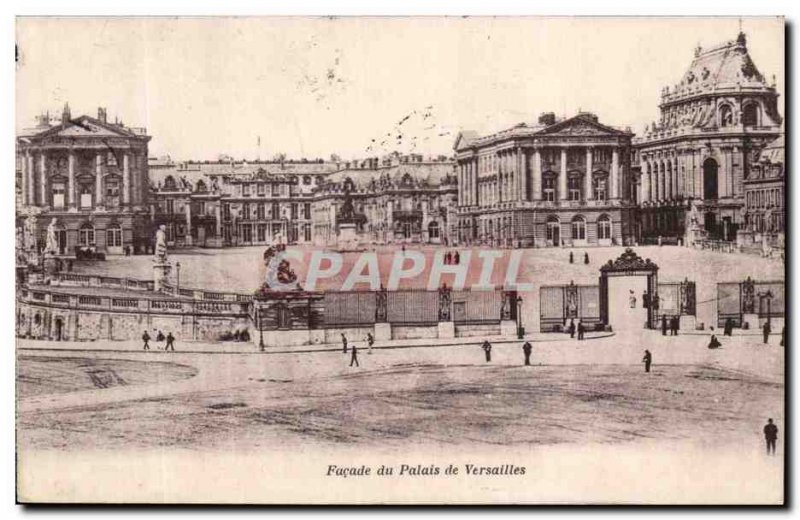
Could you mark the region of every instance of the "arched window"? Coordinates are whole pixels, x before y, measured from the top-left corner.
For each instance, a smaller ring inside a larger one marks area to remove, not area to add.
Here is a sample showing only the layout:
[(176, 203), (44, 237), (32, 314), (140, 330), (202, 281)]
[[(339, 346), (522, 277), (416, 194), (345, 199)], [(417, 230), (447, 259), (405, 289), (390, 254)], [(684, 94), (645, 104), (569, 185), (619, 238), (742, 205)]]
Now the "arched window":
[(718, 170), (718, 164), (714, 159), (708, 158), (703, 164), (703, 171), (704, 199), (713, 200), (718, 198), (718, 182), (717, 178)]
[(747, 104), (743, 107), (742, 116), (742, 124), (746, 127), (758, 126), (759, 114), (759, 109), (757, 103), (752, 102)]
[(95, 231), (93, 226), (89, 223), (84, 223), (79, 230), (79, 245), (86, 247), (95, 245)]
[(574, 240), (585, 240), (586, 236), (586, 224), (584, 218), (580, 216), (575, 216), (572, 220), (571, 224), (572, 238)]
[(174, 178), (170, 175), (165, 178), (164, 185), (164, 190), (173, 191), (176, 189), (176, 182)]
[(437, 221), (431, 221), (429, 224), (428, 228), (429, 238), (432, 239), (437, 239), (440, 237), (439, 224)]
[(556, 216), (551, 215), (547, 218), (546, 225), (546, 240), (551, 241), (555, 246), (560, 245), (560, 224)]
[(106, 247), (122, 247), (122, 230), (118, 224), (113, 224), (106, 229)]
[(611, 219), (607, 215), (603, 215), (598, 219), (597, 223), (597, 227), (598, 239), (603, 240), (610, 240), (612, 235), (612, 224)]
[(206, 192), (207, 188), (206, 184), (203, 180), (199, 180), (196, 184), (196, 191), (199, 192)]
[(729, 126), (733, 125), (733, 113), (731, 107), (726, 104), (722, 104), (719, 109), (719, 125), (723, 127)]

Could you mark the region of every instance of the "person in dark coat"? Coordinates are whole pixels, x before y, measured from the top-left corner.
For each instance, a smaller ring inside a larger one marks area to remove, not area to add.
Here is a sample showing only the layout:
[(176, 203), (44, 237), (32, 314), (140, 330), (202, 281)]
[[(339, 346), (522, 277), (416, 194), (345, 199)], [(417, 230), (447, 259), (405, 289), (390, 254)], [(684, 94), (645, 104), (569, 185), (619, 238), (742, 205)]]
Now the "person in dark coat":
[(156, 340), (158, 342), (160, 342), (165, 340), (165, 336), (163, 334), (160, 330), (157, 331)]
[(764, 323), (763, 332), (763, 343), (768, 345), (769, 335), (771, 333), (771, 329), (769, 321), (768, 321)]
[(455, 251), (453, 255), (453, 264), (458, 265), (460, 264), (460, 255), (458, 251)]
[(342, 342), (343, 346), (343, 353), (347, 354), (347, 339), (344, 333), (341, 333)]
[(356, 368), (360, 366), (358, 361), (357, 354), (357, 349), (355, 344), (354, 343), (351, 347), (351, 358), (350, 365), (348, 366), (352, 367), (355, 363)]
[(777, 440), (778, 430), (777, 426), (773, 423), (773, 419), (769, 418), (768, 421), (763, 430), (765, 437), (766, 442), (767, 454), (775, 455), (776, 442)]
[(450, 265), (452, 262), (452, 258), (451, 251), (450, 253), (449, 251), (445, 253), (444, 258), (444, 264), (446, 265)]
[(731, 318), (727, 318), (724, 327), (724, 335), (727, 336), (732, 336), (733, 325), (733, 321)]
[(712, 334), (708, 347), (710, 349), (716, 349), (721, 347), (721, 344), (714, 334), (713, 336)]
[(666, 315), (662, 315), (662, 324), (661, 322), (662, 335), (665, 336), (667, 335), (667, 326)]
[(569, 263), (572, 264), (574, 263), (574, 257), (573, 252), (570, 252), (569, 255)]
[(151, 338), (150, 337), (146, 330), (145, 330), (142, 336), (142, 339), (144, 343), (143, 348), (143, 350), (150, 350), (149, 343), (148, 343)]
[(584, 258), (584, 264), (589, 264), (589, 257), (588, 252), (586, 252)]
[(490, 362), (491, 360), (491, 353), (492, 347), (488, 340), (485, 340), (482, 346), (483, 351), (484, 349), (486, 362)]
[(577, 328), (578, 336), (578, 340), (583, 340), (584, 338), (585, 328), (583, 323), (579, 321)]
[(530, 358), (532, 350), (532, 347), (530, 343), (526, 341), (523, 345), (523, 350), (525, 361), (524, 365), (525, 364), (526, 366), (530, 365)]
[(174, 341), (175, 339), (171, 332), (168, 332), (166, 339), (165, 351), (171, 350), (174, 352), (175, 350), (174, 345)]
[(368, 353), (369, 354), (373, 353), (372, 352), (372, 348), (374, 343), (374, 338), (372, 334), (371, 333), (367, 333)]
[(679, 317), (675, 315), (672, 319), (672, 335), (678, 336), (679, 332)]
[(570, 338), (574, 338), (575, 333), (576, 331), (576, 327), (574, 321), (574, 319), (571, 319), (568, 327), (568, 331), (570, 335)]
[(644, 362), (645, 366), (645, 370), (648, 374), (650, 372), (650, 368), (652, 363), (652, 355), (649, 350), (645, 350), (645, 352), (644, 356), (642, 360)]

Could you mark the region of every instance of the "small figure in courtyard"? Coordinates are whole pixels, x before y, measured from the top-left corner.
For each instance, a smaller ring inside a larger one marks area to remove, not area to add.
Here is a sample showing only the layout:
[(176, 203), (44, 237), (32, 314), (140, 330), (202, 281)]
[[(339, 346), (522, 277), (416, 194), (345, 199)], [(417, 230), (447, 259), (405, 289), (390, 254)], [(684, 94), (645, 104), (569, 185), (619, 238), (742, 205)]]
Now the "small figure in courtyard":
[(629, 300), (629, 304), (631, 309), (635, 309), (636, 307), (636, 299), (635, 294), (633, 290), (629, 290), (629, 295), (630, 293)]
[(708, 347), (710, 349), (716, 349), (721, 347), (721, 344), (714, 334), (713, 336), (712, 334)]
[(652, 355), (649, 350), (645, 350), (645, 352), (644, 356), (642, 360), (645, 365), (645, 369), (646, 373), (649, 373), (652, 362)]
[(532, 346), (531, 346), (530, 342), (526, 341), (523, 345), (523, 350), (525, 361), (524, 363), (526, 366), (530, 365), (530, 358), (532, 350)]
[(777, 440), (778, 430), (777, 426), (773, 423), (773, 419), (769, 417), (768, 421), (763, 430), (765, 437), (766, 442), (767, 454), (775, 455), (776, 442)]
[(372, 352), (372, 348), (374, 343), (374, 338), (372, 334), (371, 333), (367, 333), (368, 353), (369, 354), (373, 353)]
[(150, 350), (149, 343), (150, 337), (146, 330), (145, 330), (142, 336), (142, 339), (144, 343), (143, 348), (143, 350)]
[(444, 264), (447, 265), (451, 265), (452, 261), (452, 256), (450, 251), (447, 251), (444, 256)]
[(173, 352), (175, 351), (174, 344), (175, 337), (173, 336), (171, 332), (168, 332), (166, 339), (165, 351), (172, 350)]
[(578, 335), (578, 339), (579, 341), (584, 339), (585, 329), (585, 327), (581, 320), (579, 322), (577, 328)]
[(763, 331), (763, 343), (768, 345), (769, 335), (771, 333), (771, 329), (770, 325), (769, 320), (764, 324)]
[(784, 346), (785, 334), (785, 324), (783, 328), (782, 327), (781, 338), (779, 344), (779, 346), (783, 347)]
[(491, 353), (492, 347), (488, 340), (485, 340), (482, 346), (483, 351), (484, 350), (485, 354), (485, 358), (486, 362), (491, 362)]
[(351, 347), (351, 356), (350, 365), (348, 366), (352, 367), (355, 364), (356, 367), (360, 367), (357, 356), (357, 349), (355, 344), (354, 343)]
[(455, 265), (459, 265), (460, 263), (460, 255), (458, 251), (455, 251), (453, 257), (453, 262)]
[(569, 263), (571, 264), (575, 263), (574, 262), (573, 252), (570, 252), (569, 255)]
[(344, 333), (341, 333), (341, 337), (343, 346), (343, 353), (347, 354), (347, 339)]
[(679, 327), (679, 320), (678, 316), (673, 316), (671, 319), (671, 335), (676, 336), (678, 335)]
[(667, 335), (667, 326), (666, 315), (662, 315), (661, 327), (662, 331), (662, 335), (665, 336)]
[(727, 318), (724, 326), (724, 330), (723, 334), (726, 336), (732, 336), (733, 325), (733, 321), (731, 318)]
[(584, 264), (588, 264), (590, 263), (589, 258), (588, 252), (586, 252), (584, 258)]
[(160, 342), (165, 340), (165, 336), (163, 334), (160, 330), (157, 331), (156, 340), (158, 342)]
[(573, 319), (570, 319), (570, 323), (568, 329), (569, 335), (570, 333), (570, 338), (574, 338), (576, 330), (576, 326), (574, 321), (574, 317)]

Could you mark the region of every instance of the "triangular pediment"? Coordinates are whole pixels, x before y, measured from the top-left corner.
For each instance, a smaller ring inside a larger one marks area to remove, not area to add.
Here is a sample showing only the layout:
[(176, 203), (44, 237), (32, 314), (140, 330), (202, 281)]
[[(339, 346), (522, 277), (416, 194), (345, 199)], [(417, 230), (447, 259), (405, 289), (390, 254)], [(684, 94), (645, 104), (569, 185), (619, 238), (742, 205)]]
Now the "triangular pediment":
[(118, 126), (106, 123), (88, 116), (82, 116), (78, 118), (70, 120), (68, 123), (59, 125), (48, 129), (32, 137), (34, 138), (55, 137), (98, 137), (102, 138), (113, 137), (131, 137), (133, 134), (127, 130)]
[(625, 135), (626, 133), (611, 127), (601, 124), (586, 116), (579, 115), (549, 126), (541, 131), (541, 134), (550, 135), (568, 136), (572, 135), (577, 136), (614, 136)]

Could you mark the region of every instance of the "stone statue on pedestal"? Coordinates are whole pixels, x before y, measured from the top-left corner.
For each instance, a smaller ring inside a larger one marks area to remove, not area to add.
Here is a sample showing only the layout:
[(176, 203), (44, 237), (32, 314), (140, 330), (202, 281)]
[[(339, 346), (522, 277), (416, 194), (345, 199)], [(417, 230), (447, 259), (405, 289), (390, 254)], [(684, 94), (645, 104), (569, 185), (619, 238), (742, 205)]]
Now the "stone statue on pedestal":
[(168, 278), (171, 270), (171, 266), (167, 261), (167, 251), (165, 225), (161, 224), (156, 232), (154, 254), (154, 263), (153, 267), (154, 273), (154, 291), (159, 292), (164, 291), (168, 282)]
[(167, 261), (166, 227), (164, 224), (161, 224), (156, 232), (155, 241), (156, 241), (154, 253), (155, 258), (153, 259), (158, 263), (166, 263)]
[(57, 235), (57, 218), (53, 217), (51, 221), (47, 228), (46, 243), (44, 251), (45, 255), (54, 255), (58, 254), (59, 247)]

